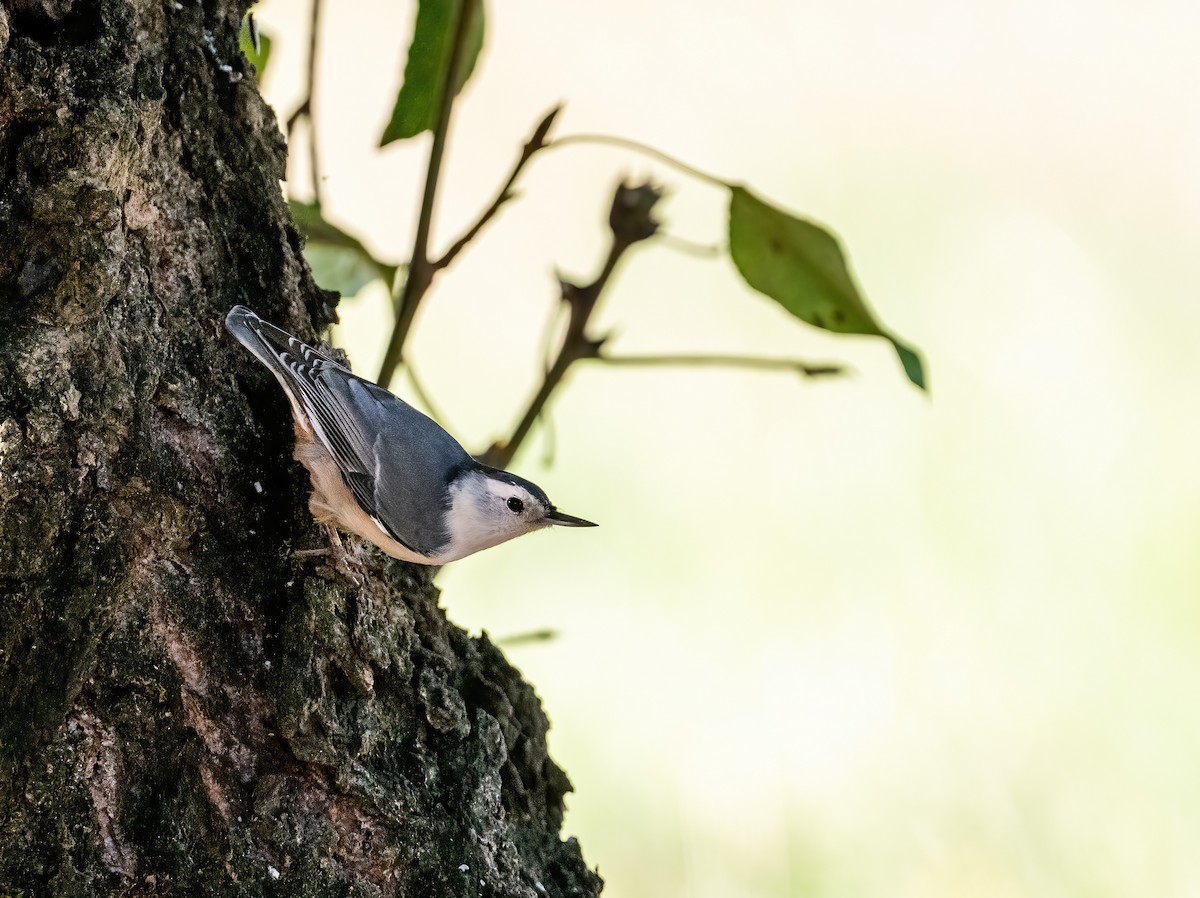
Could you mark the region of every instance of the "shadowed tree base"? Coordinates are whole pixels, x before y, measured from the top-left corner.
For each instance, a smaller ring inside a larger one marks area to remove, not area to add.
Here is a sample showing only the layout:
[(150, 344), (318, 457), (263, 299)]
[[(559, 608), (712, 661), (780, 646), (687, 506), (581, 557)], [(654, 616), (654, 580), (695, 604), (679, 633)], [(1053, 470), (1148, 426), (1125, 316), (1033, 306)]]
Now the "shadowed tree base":
[(285, 150), (275, 121), (237, 51), (240, 5), (152, 0), (0, 0), (0, 895), (591, 896), (601, 888), (573, 840), (559, 841), (566, 777), (545, 753), (546, 719), (532, 690), (486, 638), (473, 639), (446, 622), (427, 572), (364, 550), (362, 586), (293, 551), (325, 544), (305, 508), (308, 476), (291, 459), (291, 424), (282, 395), (268, 374), (223, 334), (224, 311), (241, 302), (309, 339), (332, 318), (332, 299), (313, 284), (279, 190)]

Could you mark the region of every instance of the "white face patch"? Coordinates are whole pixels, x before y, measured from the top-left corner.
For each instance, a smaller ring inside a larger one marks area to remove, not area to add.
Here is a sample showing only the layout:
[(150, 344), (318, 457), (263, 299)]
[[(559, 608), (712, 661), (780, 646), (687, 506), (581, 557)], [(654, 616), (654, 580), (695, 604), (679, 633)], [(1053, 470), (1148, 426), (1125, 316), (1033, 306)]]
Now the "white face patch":
[(518, 485), (496, 480), (480, 473), (473, 472), (461, 478), (451, 486), (451, 504), (447, 519), (451, 540), (451, 554), (460, 557), (490, 547), (545, 526), (543, 519), (545, 510), (540, 500)]

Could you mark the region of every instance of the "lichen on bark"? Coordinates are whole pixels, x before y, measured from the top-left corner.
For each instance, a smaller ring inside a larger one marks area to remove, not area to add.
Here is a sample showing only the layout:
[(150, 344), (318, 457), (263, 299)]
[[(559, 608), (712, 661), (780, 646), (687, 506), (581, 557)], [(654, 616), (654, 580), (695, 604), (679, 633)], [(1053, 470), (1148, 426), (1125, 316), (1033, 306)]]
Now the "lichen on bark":
[(277, 125), (237, 52), (241, 4), (114, 0), (0, 0), (0, 895), (595, 895), (600, 885), (573, 841), (559, 838), (567, 779), (546, 753), (547, 721), (534, 693), (486, 637), (473, 639), (446, 621), (427, 572), (360, 548), (361, 585), (292, 552), (322, 545), (305, 507), (307, 481), (292, 460), (287, 406), (269, 376), (222, 335), (223, 312), (242, 302), (310, 339), (333, 318), (335, 299), (313, 284), (279, 188), (285, 150)]

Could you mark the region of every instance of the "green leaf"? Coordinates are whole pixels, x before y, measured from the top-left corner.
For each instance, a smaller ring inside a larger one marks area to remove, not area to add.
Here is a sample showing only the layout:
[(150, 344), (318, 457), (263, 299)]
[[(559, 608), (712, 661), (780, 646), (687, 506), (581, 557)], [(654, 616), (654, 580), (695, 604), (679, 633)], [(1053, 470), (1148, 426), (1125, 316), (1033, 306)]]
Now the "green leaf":
[(923, 390), (927, 390), (922, 359), (916, 350), (902, 343), (894, 337), (885, 335), (893, 344), (899, 356), (906, 374), (911, 382)]
[(304, 254), (318, 284), (325, 289), (335, 290), (346, 296), (354, 295), (367, 284), (377, 279), (383, 279), (390, 289), (397, 270), (396, 266), (383, 263), (375, 259), (359, 240), (326, 221), (316, 204), (291, 200), (289, 206), (297, 226), (306, 239)]
[(381, 146), (434, 129), (447, 72), (453, 53), (460, 15), (469, 17), (464, 24), (464, 43), (459, 53), (457, 69), (453, 82), (453, 90), (456, 95), (465, 84), (473, 71), (483, 43), (485, 18), (482, 0), (419, 0), (418, 9), (404, 74), (404, 80), (389, 122), (381, 139)]
[(774, 299), (795, 316), (814, 326), (839, 333), (882, 336), (893, 343), (909, 379), (922, 390), (926, 388), (922, 360), (917, 352), (883, 329), (867, 306), (852, 277), (838, 240), (826, 230), (814, 223), (791, 215), (766, 203), (741, 186), (731, 184), (729, 223), (730, 252), (735, 265), (750, 286)]
[(258, 48), (256, 49), (250, 23), (249, 13), (243, 20), (239, 38), (241, 52), (254, 67), (260, 82), (264, 74), (270, 54), (272, 41), (268, 35), (260, 33), (259, 37)]

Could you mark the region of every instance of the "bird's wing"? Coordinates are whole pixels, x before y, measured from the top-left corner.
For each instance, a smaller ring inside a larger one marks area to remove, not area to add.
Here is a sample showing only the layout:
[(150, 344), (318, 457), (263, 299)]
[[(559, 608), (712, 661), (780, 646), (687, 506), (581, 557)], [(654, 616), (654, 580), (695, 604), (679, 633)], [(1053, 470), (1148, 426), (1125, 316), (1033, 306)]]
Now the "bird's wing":
[(470, 459), (464, 449), (439, 425), (386, 390), (359, 377), (320, 352), (241, 307), (234, 308), (225, 321), (231, 333), (274, 373), (288, 395), (295, 413), (332, 456), (357, 503), (393, 538), (420, 554), (432, 555), (445, 548), (450, 539), (443, 524), (448, 482)]

